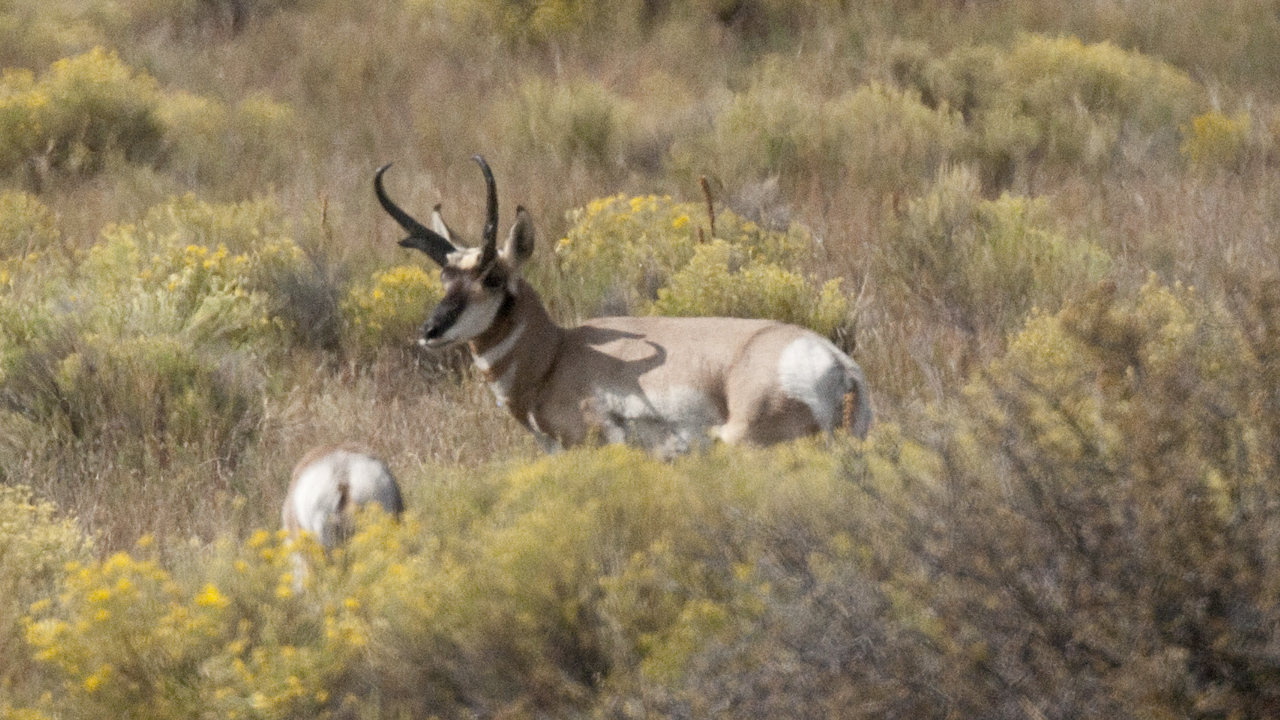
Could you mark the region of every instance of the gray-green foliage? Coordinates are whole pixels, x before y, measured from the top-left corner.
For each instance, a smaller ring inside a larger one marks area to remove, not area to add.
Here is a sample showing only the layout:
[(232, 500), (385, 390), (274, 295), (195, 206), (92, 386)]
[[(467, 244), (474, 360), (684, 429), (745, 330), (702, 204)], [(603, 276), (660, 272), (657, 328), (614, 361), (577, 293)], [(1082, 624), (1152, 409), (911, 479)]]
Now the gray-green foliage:
[(919, 188), (939, 164), (952, 157), (962, 139), (961, 116), (945, 106), (932, 108), (922, 103), (919, 92), (872, 83), (833, 97), (823, 96), (796, 77), (797, 70), (779, 63), (767, 64), (746, 90), (734, 94), (727, 106), (717, 115), (708, 134), (677, 145), (673, 152), (677, 168), (712, 168), (719, 178), (734, 187), (777, 175), (790, 187), (805, 178), (817, 178), (826, 183), (850, 183), (880, 192)]
[(878, 259), (880, 276), (887, 286), (939, 309), (950, 320), (970, 330), (1001, 333), (1011, 330), (1034, 306), (1054, 307), (1068, 295), (1102, 276), (1111, 263), (1106, 253), (1088, 241), (1066, 237), (1053, 227), (1046, 200), (1005, 195), (995, 200), (983, 200), (977, 173), (963, 165), (943, 172), (923, 195), (909, 201), (904, 211), (890, 225)]
[(1000, 188), (1043, 167), (1058, 170), (1070, 168), (1097, 170), (1175, 158), (1178, 127), (1204, 106), (1205, 90), (1185, 73), (1157, 59), (1107, 43), (1086, 44), (1076, 38), (1050, 38), (1028, 34), (1004, 49), (985, 45), (960, 47), (943, 57), (920, 57), (919, 48), (903, 46), (904, 61), (898, 65), (900, 82), (921, 92), (931, 106), (951, 109), (964, 117), (965, 137), (955, 157), (977, 160), (987, 186)]

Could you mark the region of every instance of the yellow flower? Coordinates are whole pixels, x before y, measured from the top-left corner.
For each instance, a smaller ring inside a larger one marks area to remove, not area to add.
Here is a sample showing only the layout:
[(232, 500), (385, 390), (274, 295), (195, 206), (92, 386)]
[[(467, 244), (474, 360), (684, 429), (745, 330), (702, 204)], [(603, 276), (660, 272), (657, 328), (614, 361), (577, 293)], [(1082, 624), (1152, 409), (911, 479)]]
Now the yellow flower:
[(111, 673), (111, 666), (105, 663), (94, 673), (86, 677), (83, 684), (86, 691), (93, 693)]
[(223, 594), (211, 583), (205, 585), (202, 591), (196, 596), (195, 600), (197, 605), (205, 607), (215, 607), (219, 608), (226, 607), (231, 601)]

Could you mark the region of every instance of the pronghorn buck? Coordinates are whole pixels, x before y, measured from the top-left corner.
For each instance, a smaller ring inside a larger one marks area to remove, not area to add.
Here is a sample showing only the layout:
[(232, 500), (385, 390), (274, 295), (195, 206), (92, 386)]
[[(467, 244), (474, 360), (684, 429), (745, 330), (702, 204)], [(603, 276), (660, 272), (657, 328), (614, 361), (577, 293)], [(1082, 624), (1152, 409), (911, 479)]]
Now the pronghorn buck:
[(555, 324), (534, 289), (520, 277), (520, 269), (534, 249), (534, 224), (527, 210), (518, 206), (513, 227), (501, 247), (497, 241), (498, 207), (494, 177), (483, 157), (475, 156), (487, 185), (487, 213), (480, 248), (459, 247), (436, 206), (428, 228), (389, 199), (382, 179), (389, 165), (377, 169), (373, 185), (380, 204), (409, 235), (399, 245), (424, 252), (440, 267), (445, 296), (424, 322), (422, 344), (428, 348), (467, 342), (475, 363), (499, 402), (550, 451), (590, 440), (636, 444), (669, 458), (715, 437), (730, 443), (770, 444), (844, 426), (864, 438), (873, 417), (863, 372), (851, 358), (813, 331), (770, 320), (723, 318), (618, 317), (592, 319), (570, 329)]
[(364, 505), (375, 504), (397, 519), (404, 508), (398, 483), (385, 464), (354, 445), (317, 447), (306, 454), (295, 467), (289, 489), (282, 508), (282, 526), (294, 538), (303, 531), (311, 533), (326, 550), (332, 549), (346, 540), (355, 530), (354, 514)]

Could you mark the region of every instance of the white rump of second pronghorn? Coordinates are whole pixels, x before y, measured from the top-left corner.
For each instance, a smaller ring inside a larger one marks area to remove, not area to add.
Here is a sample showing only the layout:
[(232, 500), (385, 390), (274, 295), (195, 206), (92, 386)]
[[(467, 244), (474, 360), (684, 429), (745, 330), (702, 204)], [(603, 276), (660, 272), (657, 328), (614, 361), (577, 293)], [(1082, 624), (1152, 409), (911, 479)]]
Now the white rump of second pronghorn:
[(385, 463), (355, 445), (317, 447), (307, 453), (296, 465), (282, 511), (283, 526), (290, 536), (296, 537), (303, 531), (310, 532), (327, 551), (340, 544), (355, 531), (355, 514), (358, 509), (368, 504), (376, 504), (397, 519), (403, 510), (403, 503), (398, 483)]

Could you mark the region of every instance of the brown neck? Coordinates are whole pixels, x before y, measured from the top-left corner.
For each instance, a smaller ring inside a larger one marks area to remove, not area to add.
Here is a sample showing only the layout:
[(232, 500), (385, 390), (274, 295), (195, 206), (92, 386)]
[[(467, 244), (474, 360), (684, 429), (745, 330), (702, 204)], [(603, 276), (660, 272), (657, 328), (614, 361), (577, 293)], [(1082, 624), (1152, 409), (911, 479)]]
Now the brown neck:
[(520, 280), (515, 292), (509, 295), (489, 328), (468, 343), (475, 363), (498, 398), (520, 422), (527, 424), (527, 416), (535, 401), (538, 389), (558, 355), (564, 331), (549, 315), (537, 294), (524, 280)]

